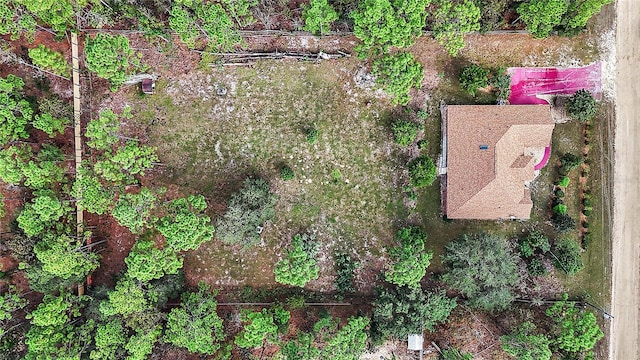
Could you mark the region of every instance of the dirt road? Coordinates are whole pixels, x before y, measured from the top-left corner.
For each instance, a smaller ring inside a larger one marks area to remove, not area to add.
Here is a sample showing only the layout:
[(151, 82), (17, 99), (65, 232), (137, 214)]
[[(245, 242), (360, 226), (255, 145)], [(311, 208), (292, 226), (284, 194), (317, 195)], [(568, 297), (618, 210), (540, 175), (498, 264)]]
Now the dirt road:
[(612, 315), (616, 317), (612, 322), (611, 334), (610, 359), (640, 359), (640, 133), (639, 129), (640, 119), (640, 72), (638, 68), (640, 62), (640, 0), (618, 0), (617, 5), (617, 87), (614, 186), (613, 244), (612, 249), (613, 264), (612, 299)]

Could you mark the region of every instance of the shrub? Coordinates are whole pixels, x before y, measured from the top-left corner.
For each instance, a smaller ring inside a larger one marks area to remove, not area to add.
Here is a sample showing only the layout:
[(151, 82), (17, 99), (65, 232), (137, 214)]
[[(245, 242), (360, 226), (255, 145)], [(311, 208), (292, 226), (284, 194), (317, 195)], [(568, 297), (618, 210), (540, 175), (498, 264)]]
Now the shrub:
[(397, 104), (406, 105), (410, 100), (409, 93), (412, 87), (420, 87), (424, 74), (422, 65), (416, 61), (411, 53), (405, 52), (397, 52), (399, 53), (387, 55), (373, 62), (373, 73), (376, 78), (376, 82), (384, 88), (385, 92), (393, 96), (392, 103)]
[(547, 336), (543, 334), (539, 335), (535, 334), (536, 326), (530, 322), (523, 323), (510, 334), (502, 336), (500, 338), (501, 345), (503, 350), (517, 359), (524, 360), (547, 360), (551, 359), (552, 353), (550, 346), (551, 342)]
[(582, 157), (577, 156), (570, 153), (565, 153), (565, 154), (561, 156), (560, 160), (562, 164), (563, 169), (564, 168), (568, 171), (570, 171), (574, 169), (583, 163), (583, 161)]
[(585, 123), (591, 120), (595, 115), (597, 111), (597, 106), (595, 100), (590, 92), (583, 89), (576, 92), (569, 98), (566, 104), (566, 109), (571, 118), (580, 122)]
[(460, 74), (459, 78), (460, 84), (462, 89), (466, 91), (471, 95), (475, 95), (476, 91), (480, 88), (486, 87), (488, 84), (488, 78), (490, 73), (490, 69), (485, 69), (480, 66), (475, 64), (468, 65), (470, 66), (465, 66)]
[(308, 143), (313, 144), (318, 141), (319, 135), (319, 131), (315, 128), (309, 128), (306, 132), (306, 139)]
[(435, 180), (437, 176), (437, 169), (432, 159), (426, 156), (421, 156), (414, 159), (408, 164), (410, 181), (412, 185), (417, 188), (420, 188), (431, 185)]
[(592, 210), (586, 209), (584, 211), (583, 209), (583, 214), (586, 216), (590, 216), (592, 212)]
[(380, 340), (391, 338), (404, 340), (410, 334), (421, 334), (424, 330), (433, 331), (438, 323), (445, 323), (452, 311), (457, 305), (456, 298), (447, 298), (444, 290), (429, 292), (424, 291), (420, 288), (395, 287), (390, 289), (378, 288), (376, 298), (373, 303), (372, 328), (372, 334)]
[(292, 180), (295, 176), (295, 174), (292, 169), (288, 166), (283, 166), (280, 172), (281, 179), (285, 181)]
[(559, 214), (561, 215), (566, 214), (567, 210), (567, 206), (565, 204), (559, 203), (553, 207), (553, 211), (555, 214)]
[(497, 70), (495, 74), (491, 77), (490, 81), (490, 85), (496, 89), (494, 91), (498, 99), (507, 100), (509, 99), (510, 93), (511, 78), (504, 68), (502, 68)]
[(520, 281), (517, 271), (516, 259), (510, 250), (505, 239), (492, 235), (481, 233), (477, 234), (464, 234), (447, 245), (442, 260), (445, 270), (441, 280), (451, 287), (458, 290), (468, 298), (469, 304), (473, 307), (490, 311), (506, 309), (514, 299), (513, 287)]
[(217, 223), (217, 237), (223, 241), (230, 244), (241, 244), (245, 246), (250, 246), (260, 241), (260, 236), (264, 223), (275, 216), (275, 211), (274, 206), (278, 198), (270, 192), (268, 183), (262, 179), (256, 179), (246, 178), (242, 188), (232, 196), (228, 203), (227, 211)]
[(61, 53), (52, 50), (41, 44), (37, 48), (29, 49), (28, 54), (35, 66), (52, 72), (58, 75), (69, 77), (70, 73), (68, 64)]
[(545, 235), (537, 231), (535, 231), (530, 233), (527, 237), (520, 239), (518, 246), (520, 253), (525, 257), (531, 257), (538, 249), (543, 254), (550, 250), (550, 245), (548, 239)]
[(342, 173), (337, 169), (333, 169), (331, 173), (332, 182), (336, 183), (336, 184), (341, 181), (342, 177)]
[(424, 276), (434, 254), (429, 251), (425, 251), (425, 242), (428, 235), (419, 227), (414, 226), (401, 229), (396, 233), (396, 239), (399, 243), (400, 247), (395, 247), (390, 250), (390, 256), (391, 262), (388, 269), (385, 273), (385, 279), (389, 282), (400, 286), (419, 287), (420, 281)]
[(350, 293), (355, 292), (354, 282), (354, 273), (355, 269), (359, 266), (359, 263), (353, 259), (350, 255), (343, 253), (338, 253), (335, 257), (336, 269), (337, 277), (336, 275), (335, 285), (337, 292), (340, 294)]
[(566, 176), (562, 176), (558, 181), (558, 186), (566, 188), (569, 184), (570, 183), (570, 179)]
[(547, 274), (547, 270), (541, 258), (539, 257), (535, 257), (530, 260), (530, 261), (527, 267), (528, 272), (533, 276), (543, 276)]
[(429, 141), (425, 139), (421, 139), (423, 140), (418, 141), (417, 145), (419, 150), (424, 150), (428, 149)]
[(413, 142), (417, 136), (419, 131), (422, 130), (422, 126), (413, 122), (404, 120), (400, 120), (393, 123), (392, 128), (394, 139), (396, 143), (402, 146), (406, 146)]
[(553, 227), (556, 231), (561, 233), (565, 233), (576, 228), (576, 221), (567, 214), (554, 214), (551, 219)]
[(554, 256), (554, 264), (559, 269), (561, 269), (570, 275), (574, 275), (585, 267), (582, 260), (578, 243), (569, 238), (563, 238), (556, 242), (553, 247), (552, 252)]
[(338, 14), (332, 6), (325, 0), (310, 0), (309, 5), (303, 5), (303, 10), (302, 17), (305, 22), (304, 30), (320, 35), (328, 33), (330, 30), (330, 26), (334, 21), (338, 20)]
[(114, 36), (104, 33), (98, 33), (95, 38), (88, 37), (85, 44), (86, 65), (88, 69), (94, 72), (100, 77), (109, 80), (111, 86), (111, 90), (114, 91), (125, 82), (130, 64), (129, 60), (132, 56), (134, 52), (130, 49), (128, 39), (121, 35)]
[(239, 347), (249, 349), (262, 346), (265, 340), (270, 341), (276, 338), (278, 327), (275, 323), (273, 313), (267, 309), (264, 309), (259, 312), (241, 311), (241, 320), (248, 323), (241, 332), (236, 335), (235, 340), (235, 344)]
[(423, 109), (419, 109), (416, 113), (417, 116), (422, 120), (427, 120), (429, 115), (428, 111), (427, 111)]
[(554, 193), (557, 198), (561, 199), (565, 197), (565, 192), (560, 189), (556, 189)]

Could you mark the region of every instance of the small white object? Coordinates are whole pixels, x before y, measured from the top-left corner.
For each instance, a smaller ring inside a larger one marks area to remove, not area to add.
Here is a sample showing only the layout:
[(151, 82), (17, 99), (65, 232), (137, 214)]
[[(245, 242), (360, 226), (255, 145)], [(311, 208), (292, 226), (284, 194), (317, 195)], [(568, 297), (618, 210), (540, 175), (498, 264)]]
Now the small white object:
[(408, 337), (408, 349), (411, 350), (415, 351), (419, 351), (423, 349), (423, 344), (424, 340), (422, 335), (416, 334), (409, 334)]

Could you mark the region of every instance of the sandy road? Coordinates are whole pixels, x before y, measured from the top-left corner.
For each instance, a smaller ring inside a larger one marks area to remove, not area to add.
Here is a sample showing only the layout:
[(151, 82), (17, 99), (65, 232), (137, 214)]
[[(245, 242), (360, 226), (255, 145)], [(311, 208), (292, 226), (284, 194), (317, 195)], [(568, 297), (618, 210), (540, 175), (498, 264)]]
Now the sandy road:
[(614, 200), (612, 256), (613, 260), (612, 301), (612, 314), (616, 318), (612, 321), (609, 359), (627, 360), (640, 359), (640, 130), (640, 0), (617, 0), (617, 32), (616, 37), (617, 59), (617, 81), (614, 184)]

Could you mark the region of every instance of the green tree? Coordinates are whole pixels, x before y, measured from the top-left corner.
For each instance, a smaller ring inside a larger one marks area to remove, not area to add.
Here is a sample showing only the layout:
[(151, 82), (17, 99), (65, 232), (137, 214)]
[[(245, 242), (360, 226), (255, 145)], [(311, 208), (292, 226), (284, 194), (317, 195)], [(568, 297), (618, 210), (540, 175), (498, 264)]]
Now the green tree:
[(581, 29), (585, 27), (589, 19), (594, 15), (600, 12), (602, 6), (606, 5), (612, 2), (612, 0), (571, 0), (568, 7), (567, 11), (564, 15), (563, 22), (570, 29)]
[(434, 182), (437, 177), (437, 170), (435, 165), (432, 159), (426, 156), (419, 156), (408, 163), (410, 182), (414, 187), (419, 188), (425, 187), (430, 185)]
[(52, 184), (60, 182), (63, 180), (64, 171), (57, 163), (57, 161), (42, 161), (38, 162), (32, 161), (27, 162), (22, 169), (24, 177), (24, 185), (34, 190), (39, 190), (49, 188)]
[(278, 261), (275, 266), (274, 272), (276, 281), (283, 284), (304, 287), (309, 281), (317, 279), (319, 275), (319, 267), (315, 258), (318, 250), (318, 244), (312, 236), (306, 234), (302, 235), (299, 234), (294, 236), (292, 243), (286, 251), (284, 258)]
[(243, 322), (248, 322), (248, 323), (241, 332), (236, 335), (235, 340), (235, 344), (240, 347), (248, 349), (255, 348), (262, 346), (265, 341), (273, 341), (277, 335), (278, 327), (275, 323), (273, 313), (267, 309), (257, 312), (245, 311), (241, 312), (241, 318)]
[(158, 279), (162, 277), (166, 274), (177, 274), (183, 265), (183, 259), (172, 250), (167, 248), (161, 250), (157, 248), (153, 240), (139, 239), (136, 242), (131, 251), (125, 259), (127, 266), (127, 275), (142, 282), (147, 282), (154, 279)]
[(4, 78), (0, 78), (0, 146), (13, 141), (29, 138), (26, 129), (26, 125), (31, 122), (33, 114), (33, 110), (27, 100), (23, 99), (23, 95), (22, 90), (24, 86), (24, 81), (18, 77), (11, 74)]
[(557, 302), (551, 307), (546, 310), (546, 315), (556, 322), (556, 328), (553, 333), (556, 338), (552, 340), (553, 346), (563, 351), (570, 353), (578, 353), (591, 350), (595, 346), (596, 342), (604, 336), (598, 325), (595, 317), (593, 313), (580, 310), (576, 307), (576, 303), (572, 301), (568, 301), (568, 296), (564, 294), (562, 300)]
[(567, 173), (581, 165), (583, 161), (582, 157), (569, 153), (564, 153), (560, 158), (560, 162), (561, 160), (563, 170)]
[(82, 305), (89, 298), (76, 296), (66, 292), (61, 292), (59, 296), (45, 295), (43, 300), (34, 311), (25, 317), (31, 320), (31, 327), (26, 335), (25, 343), (28, 349), (25, 358), (30, 360), (49, 359), (55, 358), (60, 359), (79, 359), (81, 354), (88, 346), (91, 339), (91, 331), (93, 327), (93, 322), (77, 323)]
[(211, 224), (211, 219), (203, 213), (207, 206), (203, 195), (193, 196), (186, 198), (182, 198), (174, 200), (167, 205), (169, 214), (158, 221), (156, 227), (164, 236), (169, 248), (175, 251), (195, 250), (203, 243), (213, 238), (214, 228)]
[(241, 244), (247, 247), (252, 245), (260, 241), (260, 234), (265, 222), (271, 220), (275, 215), (275, 211), (274, 206), (278, 198), (270, 192), (268, 183), (262, 179), (257, 179), (247, 178), (243, 183), (243, 187), (229, 199), (227, 210), (223, 217), (216, 224), (217, 237), (226, 243), (233, 244)]
[(19, 310), (24, 308), (29, 302), (19, 294), (17, 288), (13, 285), (9, 285), (7, 289), (0, 295), (0, 339), (4, 336), (8, 330), (8, 326), (14, 318), (13, 313)]
[(117, 115), (111, 109), (107, 109), (100, 112), (98, 119), (93, 119), (88, 122), (86, 129), (85, 135), (87, 138), (87, 145), (92, 148), (98, 150), (106, 150), (111, 149), (112, 145), (117, 144), (119, 141), (118, 133), (120, 126), (120, 122)]
[(424, 328), (432, 332), (437, 324), (446, 322), (451, 312), (458, 305), (455, 298), (447, 298), (444, 290), (433, 292), (426, 292), (418, 287), (411, 288), (407, 287), (397, 287), (388, 289), (382, 288), (377, 289), (377, 295), (374, 301), (372, 331), (376, 338), (384, 339), (391, 338), (403, 340), (410, 334), (421, 334)]
[(329, 32), (331, 24), (337, 20), (338, 20), (338, 14), (333, 7), (329, 4), (327, 0), (310, 0), (309, 5), (303, 5), (303, 9), (302, 18), (305, 22), (304, 30), (317, 34), (323, 35)]
[(135, 141), (127, 141), (124, 147), (120, 147), (115, 154), (108, 154), (104, 159), (97, 162), (94, 167), (95, 171), (107, 180), (115, 182), (131, 182), (135, 180), (134, 175), (144, 175), (146, 170), (151, 169), (158, 160), (154, 147), (140, 145)]
[(123, 347), (127, 341), (125, 332), (121, 322), (119, 319), (113, 319), (108, 322), (98, 324), (95, 335), (95, 349), (90, 354), (90, 359), (95, 360), (104, 360), (122, 358), (124, 354)]
[(524, 322), (515, 331), (508, 335), (501, 336), (500, 339), (502, 349), (510, 355), (521, 360), (549, 360), (552, 355), (550, 348), (550, 341), (545, 334), (535, 335), (536, 326), (530, 322)]
[(588, 122), (594, 117), (597, 111), (597, 106), (595, 100), (590, 92), (586, 90), (582, 89), (577, 91), (569, 98), (566, 104), (566, 109), (571, 118), (578, 121), (583, 123)]
[(281, 348), (281, 355), (286, 360), (308, 360), (317, 359), (320, 354), (320, 350), (314, 345), (314, 335), (307, 333), (299, 333), (295, 338), (284, 344)]
[[(39, 1), (21, 0), (13, 0), (15, 4), (23, 5), (27, 11), (42, 22), (49, 25), (57, 34), (63, 34), (70, 27), (74, 24), (74, 3), (70, 0), (43, 0)], [(86, 5), (88, 1), (79, 1), (80, 6)]]
[(10, 38), (13, 41), (18, 40), (22, 34), (31, 42), (34, 40), (36, 30), (37, 22), (32, 15), (20, 8), (14, 1), (8, 0), (0, 0), (0, 34), (5, 35), (11, 35)]
[(354, 20), (354, 35), (363, 42), (356, 47), (356, 52), (363, 58), (371, 54), (376, 55), (388, 52), (389, 47), (405, 48), (411, 46), (422, 33), (426, 20), (426, 9), (430, 4), (432, 0), (366, 0), (359, 2), (358, 8), (349, 15)]
[(216, 313), (217, 303), (215, 299), (216, 293), (212, 293), (210, 289), (205, 283), (201, 283), (197, 293), (187, 292), (182, 295), (182, 301), (180, 307), (172, 309), (167, 318), (167, 328), (164, 337), (165, 341), (179, 347), (183, 347), (187, 349), (192, 353), (209, 354), (211, 355), (220, 349), (220, 342), (225, 339), (222, 320)]
[(514, 299), (513, 288), (519, 281), (515, 257), (508, 247), (504, 239), (494, 235), (480, 233), (476, 234), (464, 234), (448, 244), (442, 259), (446, 271), (442, 276), (442, 281), (453, 288), (457, 289), (468, 298), (469, 304), (473, 307), (488, 310), (502, 310), (507, 308)]
[(140, 192), (136, 194), (122, 194), (113, 210), (112, 214), (119, 224), (128, 228), (133, 233), (138, 234), (152, 225), (152, 215), (151, 211), (156, 207), (157, 197), (149, 188), (142, 188)]
[(241, 26), (248, 25), (253, 22), (250, 7), (255, 6), (258, 1), (222, 1), (221, 3), (207, 2), (200, 0), (183, 0), (174, 2), (170, 12), (169, 23), (170, 27), (179, 34), (183, 42), (193, 49), (199, 36), (203, 35), (208, 39), (209, 47), (221, 50), (231, 50), (241, 39), (234, 27), (234, 20), (238, 21)]
[(460, 74), (459, 79), (462, 89), (466, 91), (470, 94), (475, 96), (476, 91), (480, 88), (488, 86), (490, 70), (475, 64), (468, 65), (470, 66), (465, 66)]
[(34, 249), (37, 259), (41, 262), (43, 270), (53, 275), (67, 280), (73, 276), (80, 276), (84, 277), (99, 267), (99, 256), (92, 252), (82, 250), (82, 244), (66, 235), (56, 235), (48, 232), (44, 238), (35, 245)]
[(582, 260), (580, 247), (578, 243), (570, 238), (563, 238), (556, 241), (551, 251), (555, 266), (571, 275), (574, 275), (583, 269), (585, 266)]
[(57, 52), (41, 44), (35, 48), (29, 49), (28, 54), (34, 65), (42, 69), (48, 70), (61, 76), (70, 77), (70, 69), (66, 59), (63, 57), (62, 53)]
[(24, 179), (24, 175), (23, 171), (32, 155), (31, 148), (25, 145), (23, 146), (12, 146), (5, 149), (0, 149), (0, 179), (8, 184), (15, 185), (20, 185)]
[(124, 317), (130, 316), (136, 313), (140, 313), (149, 309), (152, 305), (148, 299), (145, 291), (135, 280), (128, 278), (121, 278), (116, 284), (115, 289), (108, 292), (108, 299), (101, 302), (99, 306), (100, 313), (106, 317), (116, 315), (120, 315)]
[(55, 133), (62, 134), (66, 127), (70, 123), (70, 119), (64, 118), (58, 119), (49, 114), (45, 113), (46, 114), (37, 115), (35, 116), (32, 124), (34, 128), (41, 130), (53, 138), (58, 134)]
[(425, 243), (428, 235), (420, 227), (414, 226), (399, 229), (396, 235), (396, 240), (399, 245), (390, 250), (390, 262), (388, 270), (385, 273), (385, 278), (388, 282), (400, 286), (419, 287), (421, 279), (423, 278), (433, 256), (432, 251), (425, 251)]
[(321, 353), (321, 360), (337, 359), (346, 360), (358, 360), (364, 352), (366, 348), (367, 334), (366, 330), (370, 322), (369, 317), (351, 317), (346, 325), (339, 330), (334, 336), (328, 339), (326, 345)]
[(373, 73), (376, 77), (376, 82), (384, 88), (385, 92), (393, 96), (392, 103), (397, 104), (406, 105), (410, 100), (409, 93), (412, 87), (420, 87), (424, 75), (423, 70), (423, 66), (415, 60), (412, 54), (407, 52), (401, 52), (394, 54), (385, 56), (373, 62)]
[(161, 336), (162, 330), (160, 326), (157, 326), (148, 331), (141, 329), (137, 329), (135, 335), (131, 336), (125, 345), (125, 349), (130, 353), (126, 360), (146, 360), (153, 350), (155, 344)]
[(88, 164), (85, 163), (78, 173), (72, 186), (72, 196), (76, 199), (78, 208), (82, 210), (86, 210), (91, 213), (102, 215), (108, 212), (114, 204), (114, 199), (115, 195), (113, 188), (104, 186), (93, 172), (87, 169)]
[(480, 30), (480, 22), (481, 14), (480, 9), (474, 1), (470, 0), (461, 0), (457, 1), (445, 0), (437, 0), (438, 7), (435, 12), (432, 26), (433, 36), (445, 49), (451, 56), (456, 56), (460, 50), (464, 47), (464, 35), (471, 32)]
[(127, 38), (121, 35), (112, 35), (104, 33), (98, 33), (95, 38), (87, 37), (85, 44), (85, 62), (88, 69), (94, 72), (100, 77), (109, 81), (111, 86), (111, 90), (114, 91), (125, 82), (130, 65), (129, 61), (133, 54)]
[(44, 190), (35, 193), (36, 196), (31, 203), (27, 203), (17, 218), (18, 225), (27, 236), (39, 236), (48, 228), (56, 224), (61, 217), (70, 212), (70, 208), (67, 201), (60, 201), (52, 191)]
[(531, 32), (535, 37), (540, 38), (548, 37), (555, 27), (560, 24), (564, 14), (567, 12), (569, 4), (568, 0), (530, 0), (520, 4), (517, 9), (520, 18), (526, 25), (527, 30)]

